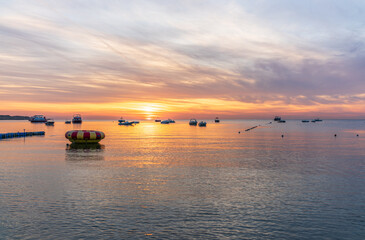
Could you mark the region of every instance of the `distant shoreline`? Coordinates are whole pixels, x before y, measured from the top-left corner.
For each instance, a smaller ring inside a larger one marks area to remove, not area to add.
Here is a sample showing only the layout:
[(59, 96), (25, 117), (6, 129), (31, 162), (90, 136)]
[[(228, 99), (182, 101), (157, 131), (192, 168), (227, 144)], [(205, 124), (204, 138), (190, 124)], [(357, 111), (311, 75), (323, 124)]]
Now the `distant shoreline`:
[(4, 115), (0, 115), (0, 120), (28, 120), (31, 118), (27, 116), (16, 116)]

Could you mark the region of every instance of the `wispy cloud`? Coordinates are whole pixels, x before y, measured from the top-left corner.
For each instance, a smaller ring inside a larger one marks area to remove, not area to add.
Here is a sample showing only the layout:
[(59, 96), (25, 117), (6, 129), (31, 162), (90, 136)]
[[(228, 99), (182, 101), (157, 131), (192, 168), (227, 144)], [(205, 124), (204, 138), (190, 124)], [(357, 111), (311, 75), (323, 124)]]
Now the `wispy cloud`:
[[(59, 104), (78, 103), (82, 104), (99, 103), (106, 109), (113, 110), (109, 106), (137, 102), (162, 102), (172, 110), (171, 102), (181, 101), (187, 110), (207, 114), (201, 106), (208, 107), (204, 99), (209, 99), (210, 104), (223, 114), (241, 116), (241, 110), (248, 106), (258, 112), (279, 110), (299, 115), (327, 107), (332, 110), (341, 105), (347, 109), (355, 106), (352, 116), (364, 116), (365, 104), (363, 96), (365, 89), (363, 77), (365, 72), (364, 29), (365, 18), (361, 13), (365, 8), (365, 4), (357, 1), (340, 2), (326, 1), (176, 1), (4, 1), (0, 2), (0, 101), (7, 102), (32, 103), (34, 107), (46, 103)], [(183, 112), (182, 104), (175, 109)], [(11, 111), (4, 106), (0, 111)]]

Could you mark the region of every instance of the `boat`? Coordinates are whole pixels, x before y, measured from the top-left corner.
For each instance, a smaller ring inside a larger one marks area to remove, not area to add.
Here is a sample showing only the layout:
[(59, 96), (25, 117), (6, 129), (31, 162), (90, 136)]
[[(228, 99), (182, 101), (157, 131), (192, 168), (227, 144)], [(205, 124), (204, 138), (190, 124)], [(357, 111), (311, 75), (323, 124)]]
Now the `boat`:
[(168, 119), (169, 123), (175, 123), (175, 121), (171, 119)]
[(35, 123), (39, 122), (43, 123), (47, 122), (47, 118), (43, 115), (36, 115), (32, 117), (29, 119), (30, 122)]
[(122, 116), (118, 121), (119, 122), (125, 122), (125, 121)]
[(82, 123), (82, 119), (80, 114), (76, 114), (73, 116), (72, 123)]
[(303, 123), (308, 123), (310, 121), (308, 120), (302, 120)]
[(161, 120), (160, 119), (156, 119), (155, 122), (161, 122)]
[(53, 119), (48, 119), (45, 123), (45, 125), (50, 126), (54, 126), (54, 122), (55, 123)]
[(207, 123), (203, 121), (202, 121), (200, 122), (199, 123), (200, 128), (201, 127), (205, 127)]
[(286, 123), (286, 121), (284, 120), (280, 120), (276, 122), (280, 123)]
[(65, 124), (71, 124), (71, 120), (67, 120), (66, 119)]
[(315, 123), (316, 121), (315, 120), (311, 120), (311, 122)]
[(197, 126), (198, 123), (196, 119), (190, 119), (189, 124), (189, 125), (196, 126)]
[(219, 123), (220, 121), (218, 117), (215, 118), (215, 123)]
[(133, 120), (132, 122), (126, 121), (122, 122), (119, 122), (118, 125), (122, 125), (126, 126), (133, 125), (134, 124)]
[(137, 121), (132, 121), (133, 124), (139, 124), (141, 122)]
[(312, 121), (318, 122), (322, 122), (324, 120), (318, 119), (320, 118), (316, 118)]
[(275, 116), (274, 121), (280, 121), (281, 119), (281, 117), (279, 116)]
[(159, 123), (163, 124), (169, 124), (171, 122), (168, 120), (164, 120)]

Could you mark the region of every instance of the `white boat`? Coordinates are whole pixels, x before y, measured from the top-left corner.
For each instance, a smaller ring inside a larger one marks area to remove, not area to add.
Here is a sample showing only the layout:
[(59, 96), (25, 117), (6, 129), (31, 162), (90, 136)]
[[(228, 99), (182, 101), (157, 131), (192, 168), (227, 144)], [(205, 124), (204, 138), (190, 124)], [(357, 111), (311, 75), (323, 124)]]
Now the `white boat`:
[(206, 122), (202, 121), (200, 122), (199, 123), (200, 128), (201, 127), (204, 127), (208, 124)]
[(125, 121), (123, 122), (119, 122), (118, 125), (133, 125), (134, 122)]
[(196, 126), (198, 122), (197, 121), (196, 119), (191, 119), (190, 118), (189, 125)]
[(72, 123), (82, 123), (82, 118), (80, 114), (76, 114), (73, 116)]
[(28, 120), (33, 123), (34, 122), (47, 122), (47, 120), (45, 116), (43, 115), (36, 115), (32, 117)]
[(50, 126), (54, 126), (54, 122), (55, 123), (53, 119), (48, 119), (46, 123), (45, 121), (45, 125)]

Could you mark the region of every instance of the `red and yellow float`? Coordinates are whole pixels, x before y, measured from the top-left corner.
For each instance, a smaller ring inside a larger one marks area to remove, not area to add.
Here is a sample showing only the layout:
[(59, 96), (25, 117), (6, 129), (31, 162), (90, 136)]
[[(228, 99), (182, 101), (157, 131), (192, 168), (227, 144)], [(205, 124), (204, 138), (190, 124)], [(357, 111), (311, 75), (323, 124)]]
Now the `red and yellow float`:
[(88, 130), (72, 130), (67, 132), (66, 131), (65, 137), (70, 141), (73, 143), (97, 143), (106, 137), (104, 133), (100, 131)]

